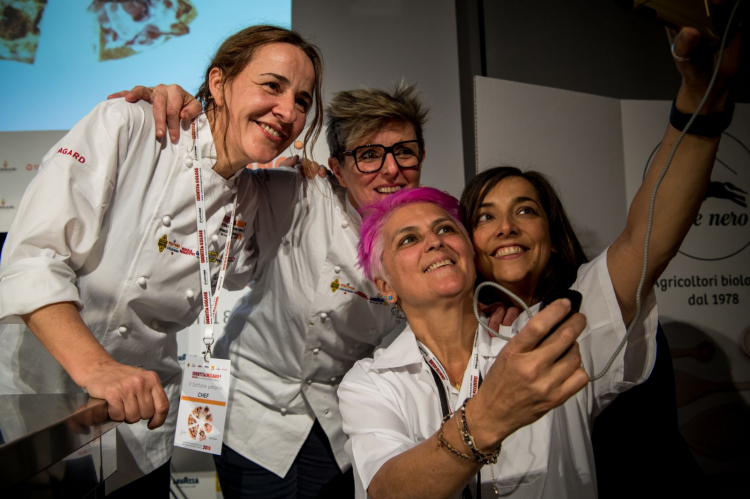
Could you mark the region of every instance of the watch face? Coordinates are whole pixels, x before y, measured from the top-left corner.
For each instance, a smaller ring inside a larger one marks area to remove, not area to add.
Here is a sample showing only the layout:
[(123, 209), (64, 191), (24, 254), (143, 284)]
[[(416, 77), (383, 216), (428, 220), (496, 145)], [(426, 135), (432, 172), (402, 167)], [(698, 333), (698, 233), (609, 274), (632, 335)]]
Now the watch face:
[[(734, 256), (746, 250), (750, 244), (750, 211), (747, 206), (750, 199), (750, 149), (747, 144), (735, 136), (725, 132), (722, 136), (721, 141), (705, 198), (694, 223), (678, 251), (683, 255), (697, 260), (710, 261), (723, 260)], [(657, 144), (649, 157), (644, 172), (651, 166), (661, 169), (665, 165), (650, 165), (658, 146)]]

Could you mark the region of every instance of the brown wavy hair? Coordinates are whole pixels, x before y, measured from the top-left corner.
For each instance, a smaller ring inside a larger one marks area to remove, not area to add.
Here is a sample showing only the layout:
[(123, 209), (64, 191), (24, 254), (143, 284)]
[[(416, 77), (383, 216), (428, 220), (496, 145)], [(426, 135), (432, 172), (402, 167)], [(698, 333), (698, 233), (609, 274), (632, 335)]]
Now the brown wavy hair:
[[(523, 171), (513, 166), (498, 166), (482, 172), (472, 179), (463, 191), (460, 202), (465, 219), (465, 224), (471, 238), (478, 221), (479, 210), (487, 195), (499, 182), (510, 177), (520, 177), (528, 181), (535, 188), (543, 209), (547, 217), (553, 251), (548, 264), (542, 274), (533, 296), (533, 304), (545, 299), (569, 288), (575, 281), (579, 267), (588, 260), (568, 218), (557, 191), (548, 177), (541, 173), (533, 170)], [(478, 282), (488, 280), (478, 275)]]
[[(321, 131), (323, 120), (322, 86), (323, 72), (323, 65), (322, 56), (317, 46), (308, 42), (294, 31), (279, 27), (267, 25), (258, 25), (246, 28), (227, 38), (220, 46), (206, 70), (204, 80), (195, 96), (201, 102), (206, 113), (211, 112), (215, 113), (215, 103), (209, 87), (209, 76), (213, 68), (219, 68), (222, 73), (222, 97), (226, 85), (236, 78), (252, 60), (256, 50), (265, 45), (273, 43), (286, 43), (299, 48), (307, 55), (314, 67), (315, 79), (313, 94), (313, 112), (308, 129), (304, 137), (303, 156), (308, 157), (307, 153), (314, 145)], [(229, 115), (225, 112), (225, 130), (229, 125)], [(228, 157), (227, 145), (225, 136), (223, 145), (225, 153)]]

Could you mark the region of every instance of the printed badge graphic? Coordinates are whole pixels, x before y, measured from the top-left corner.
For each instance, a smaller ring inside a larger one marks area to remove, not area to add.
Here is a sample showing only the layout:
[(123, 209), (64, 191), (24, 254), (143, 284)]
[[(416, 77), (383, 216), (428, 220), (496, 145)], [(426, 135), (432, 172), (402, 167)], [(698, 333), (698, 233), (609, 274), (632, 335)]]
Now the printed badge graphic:
[[(157, 245), (160, 253), (162, 253), (166, 250), (170, 255), (178, 254), (192, 257), (198, 259), (199, 255), (198, 251), (181, 245), (175, 240), (169, 242), (167, 235), (165, 234), (158, 239)], [(223, 258), (219, 258), (219, 252), (209, 251), (208, 254), (209, 263), (222, 263)], [(228, 262), (233, 263), (237, 258), (230, 256)]]
[(98, 56), (100, 61), (119, 59), (131, 56), (161, 45), (173, 37), (185, 35), (190, 31), (188, 26), (197, 16), (196, 9), (189, 0), (94, 0), (88, 9), (95, 14), (99, 25), (99, 33)]
[[(721, 142), (704, 202), (692, 226), (679, 251), (683, 255), (697, 260), (714, 261), (730, 258), (740, 253), (750, 245), (750, 210), (748, 210), (748, 194), (750, 190), (750, 149), (736, 137), (726, 132), (722, 136)], [(644, 176), (658, 147), (658, 144), (652, 152), (646, 164)], [(664, 166), (658, 165), (660, 169)]]
[[(245, 221), (242, 221), (235, 218), (234, 225), (232, 233), (232, 239), (237, 241), (241, 240), (244, 234), (246, 223)], [(222, 221), (219, 233), (219, 235), (223, 237), (227, 237), (228, 233), (228, 228), (230, 219), (230, 215), (225, 215)]]
[(202, 441), (206, 439), (208, 434), (212, 433), (213, 427), (213, 415), (208, 406), (200, 407), (200, 406), (193, 409), (191, 413), (188, 416), (187, 424), (189, 436), (194, 440)]
[(369, 296), (347, 283), (341, 283), (339, 279), (337, 278), (331, 282), (330, 286), (332, 294), (340, 291), (345, 295), (350, 294), (358, 296), (366, 300), (371, 304), (388, 306), (389, 305), (384, 299), (379, 296)]

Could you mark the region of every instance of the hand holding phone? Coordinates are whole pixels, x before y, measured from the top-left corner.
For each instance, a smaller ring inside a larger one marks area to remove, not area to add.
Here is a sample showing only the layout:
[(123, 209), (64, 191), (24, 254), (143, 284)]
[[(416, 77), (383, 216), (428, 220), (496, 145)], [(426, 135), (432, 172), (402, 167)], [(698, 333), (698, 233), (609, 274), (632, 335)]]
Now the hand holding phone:
[(577, 291), (569, 289), (562, 292), (554, 294), (554, 295), (543, 300), (540, 305), (540, 311), (553, 302), (559, 299), (565, 298), (569, 299), (571, 306), (569, 313), (546, 334), (539, 343), (545, 340), (559, 328), (559, 326), (569, 319), (574, 314), (579, 312), (582, 300), (582, 295)]

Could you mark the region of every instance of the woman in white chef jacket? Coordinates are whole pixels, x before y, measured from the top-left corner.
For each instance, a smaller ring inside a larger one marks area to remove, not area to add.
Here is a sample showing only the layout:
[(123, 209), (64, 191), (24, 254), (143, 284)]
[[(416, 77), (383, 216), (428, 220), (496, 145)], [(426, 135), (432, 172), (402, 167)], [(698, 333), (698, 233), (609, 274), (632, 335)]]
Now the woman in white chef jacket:
[[(347, 446), (360, 479), (358, 491), (371, 497), (478, 497), (476, 476), (481, 470), (482, 497), (547, 498), (595, 498), (597, 493), (590, 436), (590, 421), (619, 393), (647, 378), (654, 363), (657, 313), (652, 285), (676, 254), (704, 198), (722, 132), (732, 119), (726, 79), (737, 71), (739, 39), (727, 47), (715, 90), (708, 98), (706, 109), (713, 117), (695, 120), (698, 127), (685, 135), (656, 197), (640, 315), (636, 311), (652, 192), (672, 148), (681, 134), (679, 114), (694, 112), (708, 86), (712, 57), (698, 48), (699, 35), (692, 29), (682, 30), (672, 48), (683, 80), (663, 142), (629, 210), (626, 227), (616, 241), (593, 261), (579, 266), (567, 285), (583, 294), (582, 314), (575, 314), (547, 339), (545, 333), (571, 309), (568, 300), (558, 300), (529, 320), (523, 313), (505, 333), (509, 341), (489, 335), (477, 322), (472, 309), (476, 268), (483, 278), (504, 285), (537, 313), (550, 281), (548, 272), (558, 273), (555, 257), (576, 237), (562, 226), (565, 218), (560, 201), (545, 195), (538, 183), (515, 168), (501, 167), (483, 172), (467, 186), (462, 200), (469, 233), (458, 220), (462, 213), (455, 199), (434, 189), (422, 188), (398, 193), (366, 211), (359, 250), (360, 263), (387, 301), (400, 304), (408, 320), (407, 329), (391, 345), (355, 365), (342, 382), (339, 393), (344, 429), (351, 438)], [(627, 338), (624, 349), (606, 366), (617, 346)], [(626, 325), (635, 319), (629, 336)]]
[[(155, 125), (150, 105), (113, 100), (100, 104), (51, 149), (21, 203), (3, 251), (0, 278), (0, 322), (26, 324), (33, 335), (16, 326), (3, 326), (0, 342), (0, 379), (5, 393), (50, 393), (87, 391), (92, 397), (107, 399), (111, 419), (135, 424), (119, 426), (118, 465), (112, 489), (159, 468), (159, 482), (148, 487), (149, 497), (169, 495), (168, 473), (180, 381), (174, 333), (193, 323), (201, 310), (193, 160), (194, 142), (189, 121), (184, 123), (177, 143), (154, 139)], [(243, 30), (225, 40), (210, 64), (199, 94), (207, 113), (195, 119), (205, 193), (208, 250), (218, 254), (210, 269), (215, 281), (222, 258), (229, 258), (228, 280), (238, 287), (246, 285), (253, 265), (249, 243), (257, 206), (256, 194), (242, 173), (248, 163), (267, 163), (286, 149), (305, 127), (308, 111), (315, 109), (306, 139), (317, 136), (322, 120), (320, 96), (322, 69), (319, 51), (292, 31), (270, 26), (254, 26)], [(235, 194), (238, 206), (229, 255), (222, 254)]]
[[(357, 209), (382, 199), (403, 188), (418, 186), (424, 155), (423, 126), (427, 113), (415, 86), (397, 85), (392, 91), (361, 89), (336, 93), (326, 108), (326, 130), (330, 156), (328, 164), (339, 182), (318, 178), (309, 180), (294, 170), (255, 170), (250, 179), (258, 185), (259, 206), (254, 228), (258, 261), (251, 290), (236, 305), (213, 354), (232, 359), (232, 383), (222, 455), (215, 459), (224, 497), (313, 497), (320, 493), (333, 497), (349, 497), (354, 493), (349, 473), (341, 474), (349, 468), (336, 393), (339, 381), (357, 359), (369, 355), (387, 333), (404, 325), (358, 268), (356, 250), (361, 219)], [(158, 87), (155, 93), (142, 87), (134, 88), (133, 97), (174, 100), (173, 110), (189, 99), (178, 86)]]

